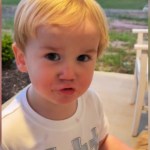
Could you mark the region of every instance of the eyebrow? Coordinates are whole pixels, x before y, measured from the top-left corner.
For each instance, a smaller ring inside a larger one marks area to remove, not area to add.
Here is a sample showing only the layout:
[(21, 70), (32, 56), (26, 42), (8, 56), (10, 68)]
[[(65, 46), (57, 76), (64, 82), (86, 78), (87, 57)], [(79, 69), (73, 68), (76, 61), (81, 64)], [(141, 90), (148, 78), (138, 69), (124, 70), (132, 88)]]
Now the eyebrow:
[(90, 53), (97, 53), (97, 49), (93, 48), (94, 49), (86, 49), (85, 52)]
[[(56, 51), (56, 52), (62, 50), (62, 48), (50, 46), (43, 46), (43, 48), (51, 50)], [(82, 52), (89, 53), (97, 53), (97, 49), (93, 48), (89, 48), (91, 49), (86, 49)]]
[(47, 46), (43, 46), (43, 48), (50, 50), (58, 51), (62, 48), (57, 47)]

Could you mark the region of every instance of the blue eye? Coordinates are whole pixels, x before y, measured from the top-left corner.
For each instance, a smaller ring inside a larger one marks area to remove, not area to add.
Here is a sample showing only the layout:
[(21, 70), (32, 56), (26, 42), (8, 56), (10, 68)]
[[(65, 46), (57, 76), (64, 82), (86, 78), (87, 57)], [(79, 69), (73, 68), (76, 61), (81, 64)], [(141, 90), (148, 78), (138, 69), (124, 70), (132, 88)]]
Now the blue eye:
[(90, 60), (90, 56), (86, 55), (81, 55), (77, 57), (77, 60), (80, 61), (86, 62)]
[(45, 57), (49, 60), (53, 61), (57, 61), (60, 60), (60, 55), (56, 53), (48, 53)]

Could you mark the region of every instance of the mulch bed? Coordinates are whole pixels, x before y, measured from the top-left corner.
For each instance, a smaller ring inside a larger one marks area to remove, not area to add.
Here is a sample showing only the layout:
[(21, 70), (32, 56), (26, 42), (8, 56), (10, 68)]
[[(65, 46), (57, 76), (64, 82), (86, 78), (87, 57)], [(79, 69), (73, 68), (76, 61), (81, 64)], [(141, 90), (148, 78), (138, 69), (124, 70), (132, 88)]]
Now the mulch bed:
[(3, 68), (2, 75), (2, 103), (6, 102), (9, 99), (13, 96), (19, 91), (23, 88), (30, 83), (30, 81), (28, 75), (29, 74), (19, 72), (17, 68), (14, 65), (13, 67), (6, 69), (8, 68)]

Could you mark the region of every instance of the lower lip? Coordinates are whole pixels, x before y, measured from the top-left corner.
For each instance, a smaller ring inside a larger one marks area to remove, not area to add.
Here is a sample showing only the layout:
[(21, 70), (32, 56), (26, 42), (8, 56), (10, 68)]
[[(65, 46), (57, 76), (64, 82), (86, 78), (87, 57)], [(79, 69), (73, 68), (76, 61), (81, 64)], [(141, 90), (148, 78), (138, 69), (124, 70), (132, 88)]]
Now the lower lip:
[(60, 92), (66, 95), (73, 95), (75, 91), (74, 89), (63, 89), (61, 90), (60, 91)]

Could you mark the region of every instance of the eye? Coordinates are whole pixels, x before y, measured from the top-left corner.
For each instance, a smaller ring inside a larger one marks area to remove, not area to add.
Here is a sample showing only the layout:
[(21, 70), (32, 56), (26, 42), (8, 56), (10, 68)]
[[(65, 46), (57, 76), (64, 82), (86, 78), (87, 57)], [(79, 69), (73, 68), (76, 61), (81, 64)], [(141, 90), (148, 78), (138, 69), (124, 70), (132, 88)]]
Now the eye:
[(48, 53), (45, 57), (49, 60), (53, 61), (57, 61), (60, 60), (60, 55), (56, 53)]
[(90, 56), (86, 55), (81, 55), (77, 57), (77, 60), (80, 61), (86, 62), (90, 60), (91, 59)]

